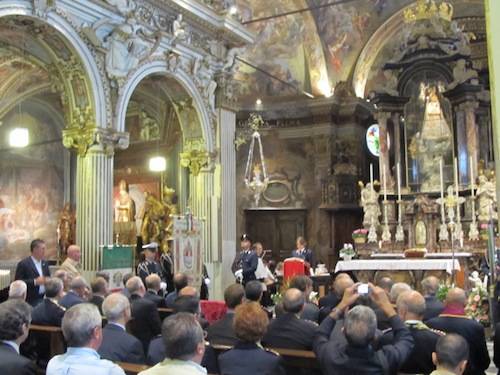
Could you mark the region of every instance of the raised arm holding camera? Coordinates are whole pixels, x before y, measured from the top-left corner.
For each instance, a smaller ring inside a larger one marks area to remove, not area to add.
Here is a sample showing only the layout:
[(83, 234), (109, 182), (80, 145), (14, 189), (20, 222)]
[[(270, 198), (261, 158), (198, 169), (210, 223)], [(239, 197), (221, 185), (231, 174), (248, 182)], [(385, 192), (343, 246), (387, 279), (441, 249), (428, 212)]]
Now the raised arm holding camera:
[[(324, 375), (360, 373), (365, 374), (384, 374), (396, 372), (410, 354), (414, 344), (413, 339), (409, 330), (397, 315), (384, 290), (369, 283), (368, 296), (383, 312), (388, 318), (394, 334), (393, 345), (388, 345), (377, 351), (373, 350), (372, 343), (375, 335), (377, 324), (376, 316), (372, 309), (366, 306), (359, 305), (351, 308), (361, 294), (365, 294), (366, 286), (356, 284), (346, 289), (341, 301), (320, 326), (314, 341), (314, 351), (320, 363)], [(340, 318), (344, 317), (344, 323), (343, 332), (347, 341), (338, 336), (329, 337), (337, 322)]]

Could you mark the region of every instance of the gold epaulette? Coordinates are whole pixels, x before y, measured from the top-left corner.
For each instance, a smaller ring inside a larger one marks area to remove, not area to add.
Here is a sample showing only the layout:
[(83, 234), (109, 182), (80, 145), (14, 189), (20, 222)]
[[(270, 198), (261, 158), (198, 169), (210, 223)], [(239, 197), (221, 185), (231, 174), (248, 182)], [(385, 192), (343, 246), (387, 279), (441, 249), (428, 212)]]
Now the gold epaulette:
[(443, 331), (431, 328), (429, 329), (434, 333), (435, 333), (440, 336), (444, 336), (447, 334)]

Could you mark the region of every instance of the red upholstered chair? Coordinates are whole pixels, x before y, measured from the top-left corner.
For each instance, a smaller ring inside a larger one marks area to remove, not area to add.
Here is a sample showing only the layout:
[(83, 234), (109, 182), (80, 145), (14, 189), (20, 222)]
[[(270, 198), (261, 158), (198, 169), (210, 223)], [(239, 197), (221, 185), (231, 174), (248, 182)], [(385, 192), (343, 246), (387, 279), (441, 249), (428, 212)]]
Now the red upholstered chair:
[(309, 267), (306, 266), (304, 260), (299, 258), (289, 258), (284, 260), (284, 280), (286, 281), (297, 275), (305, 275), (309, 274)]
[(225, 315), (227, 311), (227, 307), (224, 301), (218, 301), (202, 300), (200, 302), (201, 310), (206, 320), (211, 324), (219, 320)]

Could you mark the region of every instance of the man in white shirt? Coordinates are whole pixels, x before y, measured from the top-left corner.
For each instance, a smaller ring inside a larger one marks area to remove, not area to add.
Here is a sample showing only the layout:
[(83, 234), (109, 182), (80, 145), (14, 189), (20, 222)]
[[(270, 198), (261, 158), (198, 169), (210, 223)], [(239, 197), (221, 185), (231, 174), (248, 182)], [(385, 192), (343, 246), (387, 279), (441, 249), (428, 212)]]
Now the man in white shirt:
[(178, 313), (165, 319), (162, 326), (162, 335), (165, 345), (166, 359), (150, 369), (140, 372), (139, 375), (207, 375), (206, 369), (200, 365), (204, 355), (205, 351), (204, 333), (194, 314), (186, 313)]
[(81, 303), (70, 308), (66, 312), (62, 322), (62, 329), (64, 337), (68, 345), (66, 353), (52, 358), (48, 363), (46, 375), (64, 375), (68, 374), (77, 375), (125, 375), (124, 371), (118, 366), (112, 362), (108, 360), (101, 359), (97, 351), (101, 344), (103, 336), (102, 329), (102, 319), (98, 309), (95, 305), (87, 303)]

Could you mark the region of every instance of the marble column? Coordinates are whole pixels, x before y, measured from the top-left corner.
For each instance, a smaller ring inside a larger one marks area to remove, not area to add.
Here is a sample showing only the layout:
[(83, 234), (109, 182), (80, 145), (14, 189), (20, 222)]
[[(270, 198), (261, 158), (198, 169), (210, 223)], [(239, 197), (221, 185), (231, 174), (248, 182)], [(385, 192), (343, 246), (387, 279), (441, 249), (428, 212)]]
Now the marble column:
[(477, 170), (479, 158), (479, 149), (478, 130), (478, 126), (476, 122), (476, 111), (478, 107), (478, 102), (474, 101), (469, 101), (462, 103), (459, 107), (462, 112), (463, 110), (464, 116), (466, 138), (467, 156), (468, 154), (467, 163), (467, 172), (469, 183), (470, 181), (470, 167), (469, 165), (470, 161), (471, 156), (472, 158), (472, 166), (475, 176), (477, 176)]
[[(500, 44), (500, 22), (496, 19), (500, 13), (500, 2), (496, 0), (485, 0), (485, 11), (488, 49), (489, 71), (490, 84), (492, 101), (492, 118), (494, 142), (496, 176), (500, 176), (500, 89), (500, 50), (498, 47)], [(497, 200), (500, 201), (500, 178), (496, 177), (497, 189)], [(500, 227), (500, 219), (499, 221), (499, 229)]]
[(99, 269), (101, 259), (100, 245), (113, 244), (113, 200), (112, 196), (113, 182), (113, 156), (106, 153), (102, 145), (94, 145), (83, 155), (79, 155), (77, 159), (76, 219), (77, 225), (77, 231), (76, 240), (82, 251), (82, 266), (84, 271), (95, 271)]
[(379, 179), (382, 187), (382, 181), (383, 171), (385, 170), (386, 179), (387, 185), (388, 190), (393, 190), (394, 182), (390, 168), (389, 161), (389, 148), (387, 132), (387, 124), (388, 120), (392, 115), (388, 112), (379, 112), (376, 116), (379, 126), (379, 139), (380, 145), (379, 168)]

